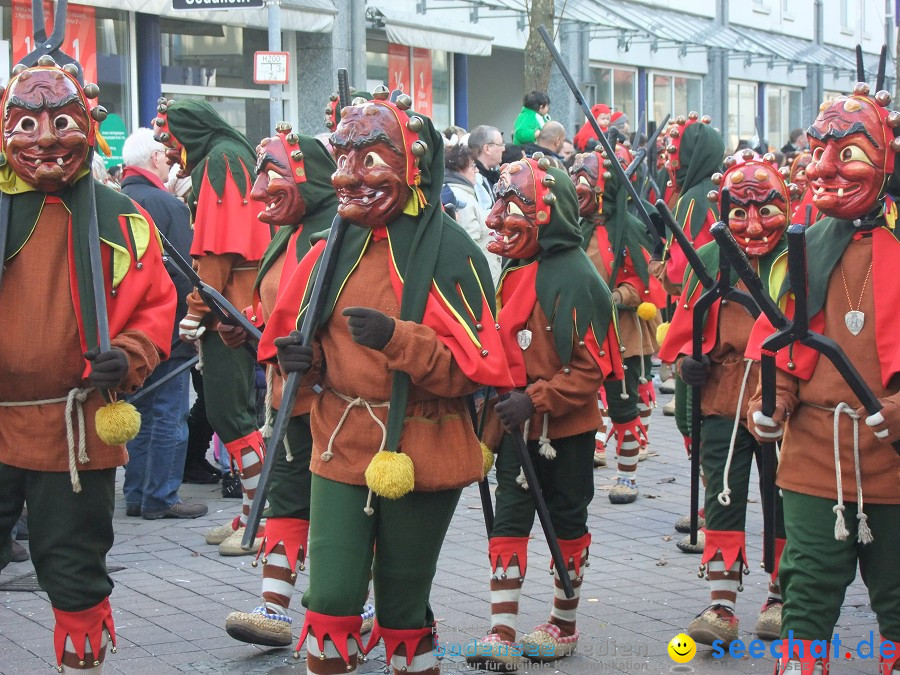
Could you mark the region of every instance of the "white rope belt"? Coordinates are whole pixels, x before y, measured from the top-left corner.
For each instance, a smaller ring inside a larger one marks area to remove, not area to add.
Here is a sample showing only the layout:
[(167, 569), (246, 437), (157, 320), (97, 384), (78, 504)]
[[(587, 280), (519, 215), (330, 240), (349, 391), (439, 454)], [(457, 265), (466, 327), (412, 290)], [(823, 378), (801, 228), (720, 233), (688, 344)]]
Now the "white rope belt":
[(736, 441), (736, 437), (740, 422), (743, 402), (746, 391), (746, 388), (753, 361), (749, 359), (744, 359), (745, 363), (745, 369), (739, 393), (735, 415), (733, 428), (730, 440), (728, 453), (724, 470), (723, 485), (723, 489), (717, 498), (720, 504), (724, 506), (728, 506), (732, 503), (730, 497), (731, 491), (729, 485), (729, 474), (734, 452)]
[(847, 540), (849, 533), (845, 524), (840, 455), (839, 431), (840, 417), (842, 413), (847, 415), (853, 420), (853, 454), (857, 493), (857, 502), (858, 506), (857, 517), (859, 521), (857, 541), (862, 544), (867, 544), (873, 542), (873, 536), (867, 522), (867, 516), (863, 511), (864, 506), (861, 482), (861, 474), (859, 452), (859, 416), (854, 409), (844, 402), (840, 402), (834, 409), (833, 442), (837, 495), (837, 503), (833, 508), (836, 518), (834, 533), (835, 539), (840, 541)]
[[(0, 402), (0, 407), (21, 407), (65, 403), (65, 419), (70, 479), (74, 492), (80, 493), (82, 488), (77, 468), (77, 463), (86, 464), (89, 460), (86, 448), (86, 432), (83, 405), (93, 388), (72, 388), (65, 397), (28, 401), (18, 401)], [(78, 430), (78, 452), (76, 464), (74, 421), (77, 420)]]

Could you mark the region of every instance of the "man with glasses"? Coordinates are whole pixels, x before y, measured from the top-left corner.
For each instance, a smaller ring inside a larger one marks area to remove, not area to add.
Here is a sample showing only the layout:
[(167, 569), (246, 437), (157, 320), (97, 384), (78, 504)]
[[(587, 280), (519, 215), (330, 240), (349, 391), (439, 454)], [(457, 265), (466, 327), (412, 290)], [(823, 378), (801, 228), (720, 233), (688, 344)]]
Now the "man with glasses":
[(493, 187), (499, 179), (499, 168), (505, 146), (501, 133), (495, 126), (479, 125), (470, 132), (468, 140), (468, 146), (475, 154), (475, 164), (478, 171), (475, 182), (476, 196), (481, 207), (489, 210), (493, 204)]

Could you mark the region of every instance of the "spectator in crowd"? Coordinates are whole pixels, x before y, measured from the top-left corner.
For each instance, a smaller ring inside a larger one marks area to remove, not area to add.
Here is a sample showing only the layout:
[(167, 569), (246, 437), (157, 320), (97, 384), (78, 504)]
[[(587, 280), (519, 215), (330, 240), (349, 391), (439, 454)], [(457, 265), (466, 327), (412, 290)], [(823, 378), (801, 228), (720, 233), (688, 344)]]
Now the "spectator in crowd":
[(536, 142), (539, 132), (546, 122), (550, 121), (549, 112), (550, 98), (545, 92), (535, 90), (526, 94), (523, 100), (523, 107), (514, 123), (513, 143), (524, 145)]
[[(187, 444), (187, 419), (189, 407), (190, 373), (186, 370), (171, 377), (151, 392), (134, 403), (142, 417), (141, 431), (127, 446), (129, 456), (123, 488), (127, 515), (151, 519), (168, 518), (197, 518), (208, 512), (206, 504), (183, 502), (177, 493), (181, 483)], [(126, 139), (123, 149), (122, 191), (149, 212), (159, 231), (188, 259), (191, 245), (190, 212), (187, 206), (167, 191), (164, 182), (170, 174), (164, 146), (153, 139), (153, 130), (142, 128)], [(144, 383), (143, 389), (165, 379), (194, 354), (194, 348), (178, 340), (178, 325), (186, 313), (186, 297), (191, 291), (191, 283), (166, 260), (166, 267), (176, 287), (179, 300), (172, 332), (172, 351), (169, 359), (161, 363)]]
[(781, 148), (781, 152), (789, 157), (808, 148), (809, 146), (805, 131), (801, 128), (796, 128), (790, 132), (788, 142)]
[(467, 143), (469, 148), (475, 153), (475, 164), (478, 174), (475, 181), (477, 199), (480, 206), (487, 211), (493, 206), (493, 187), (499, 178), (499, 168), (505, 146), (500, 130), (495, 127), (484, 125), (479, 125), (470, 132)]
[[(445, 149), (445, 182), (456, 199), (456, 220), (483, 251), (488, 262), (494, 284), (498, 282), (501, 266), (500, 256), (487, 252), (487, 245), (491, 239), (489, 230), (485, 224), (487, 213), (478, 202), (475, 190), (475, 180), (477, 176), (474, 154), (468, 146), (456, 145)], [(464, 206), (459, 206), (460, 201)]]
[(630, 129), (629, 118), (624, 112), (618, 111), (611, 114), (609, 126), (618, 130), (624, 140), (630, 139)]
[(550, 159), (552, 164), (558, 168), (562, 169), (563, 165), (562, 158), (559, 153), (561, 151), (566, 135), (565, 130), (561, 123), (554, 121), (549, 121), (541, 128), (536, 143), (526, 144), (524, 148), (526, 156), (530, 157), (539, 152)]
[(560, 154), (562, 160), (568, 167), (570, 163), (570, 159), (574, 156), (575, 152), (574, 145), (570, 139), (566, 138), (563, 142), (562, 148), (559, 154)]
[[(575, 136), (574, 139), (574, 146), (580, 152), (584, 152), (589, 150), (588, 144), (592, 141), (596, 143), (598, 139), (594, 130), (589, 120), (586, 120)], [(591, 112), (601, 129), (605, 132), (610, 122), (610, 109), (608, 105), (600, 103), (592, 106)]]
[(525, 152), (521, 145), (509, 144), (504, 149), (501, 158), (501, 166), (525, 158)]

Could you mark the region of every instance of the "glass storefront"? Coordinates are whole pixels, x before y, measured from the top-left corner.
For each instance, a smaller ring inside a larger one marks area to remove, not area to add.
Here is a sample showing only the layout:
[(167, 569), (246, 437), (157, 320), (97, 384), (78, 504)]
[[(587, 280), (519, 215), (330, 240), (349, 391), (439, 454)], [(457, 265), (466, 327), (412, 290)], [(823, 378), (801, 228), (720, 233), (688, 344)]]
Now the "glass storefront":
[[(63, 51), (78, 60), (84, 68), (85, 81), (98, 83), (100, 90), (100, 103), (111, 113), (121, 117), (127, 128), (131, 128), (130, 72), (128, 57), (132, 49), (129, 38), (127, 14), (122, 11), (69, 3), (67, 15), (66, 39), (62, 47)], [(33, 33), (30, 0), (0, 0), (0, 10), (3, 40), (0, 40), (0, 49), (11, 67), (33, 49)], [(54, 6), (46, 1), (44, 11), (48, 33), (52, 31)]]
[(790, 131), (794, 129), (803, 127), (802, 120), (802, 92), (798, 89), (767, 85), (766, 90), (766, 113), (767, 141), (770, 149), (778, 150), (788, 142)]
[(728, 123), (729, 134), (726, 140), (726, 153), (733, 153), (740, 140), (749, 141), (758, 133), (756, 127), (757, 105), (757, 83), (731, 80), (729, 84)]
[(597, 99), (591, 103), (606, 103), (613, 111), (623, 111), (628, 117), (632, 129), (636, 128), (638, 122), (636, 110), (637, 86), (637, 74), (635, 70), (605, 67), (593, 67), (592, 70)]
[(685, 115), (691, 111), (702, 112), (702, 82), (701, 78), (654, 72), (650, 76), (650, 94), (652, 98), (651, 108), (653, 116), (651, 121), (655, 123), (662, 121), (666, 114), (670, 114), (674, 117)]
[(225, 25), (164, 18), (160, 20), (162, 80), (164, 95), (173, 98), (200, 98), (210, 101), (227, 122), (246, 135), (253, 144), (269, 134), (269, 103), (268, 86), (253, 83), (253, 53), (267, 49), (268, 40), (266, 31)]
[(431, 118), (437, 130), (444, 129), (453, 122), (451, 82), (451, 54), (446, 51), (425, 49), (390, 43), (384, 40), (370, 37), (367, 41), (367, 89), (371, 90), (382, 84), (393, 90), (398, 89), (410, 95), (414, 102), (413, 109)]

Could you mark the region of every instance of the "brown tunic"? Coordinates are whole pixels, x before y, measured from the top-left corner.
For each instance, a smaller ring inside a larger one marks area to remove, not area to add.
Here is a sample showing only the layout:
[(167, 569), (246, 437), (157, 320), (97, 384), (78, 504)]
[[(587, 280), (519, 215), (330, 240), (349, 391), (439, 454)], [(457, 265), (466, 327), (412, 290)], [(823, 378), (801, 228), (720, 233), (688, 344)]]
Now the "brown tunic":
[[(634, 311), (619, 311), (618, 318), (618, 331), (620, 343), (625, 349), (622, 355), (623, 359), (638, 356), (651, 355), (657, 351), (656, 330), (660, 323), (659, 313), (650, 321), (641, 320)], [(597, 237), (595, 233), (591, 238), (586, 252), (606, 284), (610, 284), (609, 273), (598, 245)], [(626, 282), (617, 285), (615, 289), (621, 297), (621, 304), (634, 309), (644, 301), (635, 287)], [(622, 266), (616, 273), (624, 276), (629, 274), (628, 266)]]
[[(365, 485), (364, 471), (380, 446), (383, 432), (372, 416), (386, 424), (394, 370), (402, 370), (410, 374), (409, 400), (399, 449), (412, 459), (415, 469), (415, 490), (434, 491), (462, 487), (482, 478), (482, 454), (469, 417), (464, 397), (478, 388), (460, 369), (449, 348), (439, 340), (435, 332), (425, 325), (397, 319), (400, 307), (389, 276), (390, 253), (388, 239), (371, 242), (356, 269), (351, 273), (328, 321), (317, 336), (317, 345), (324, 355), (325, 364), (312, 369), (320, 375), (306, 378), (304, 384), (320, 379), (324, 389), (314, 401), (311, 416), (313, 445), (311, 473), (333, 480), (355, 485)], [(343, 310), (355, 306), (369, 307), (395, 318), (394, 334), (384, 350), (378, 351), (357, 344), (351, 337)], [(371, 404), (371, 412), (363, 405), (348, 406), (350, 401), (358, 398)], [(332, 459), (322, 459), (333, 436)]]
[[(246, 261), (238, 254), (224, 254), (220, 255), (208, 254), (195, 258), (195, 268), (202, 281), (220, 292), (232, 304), (240, 310), (252, 304), (252, 292), (259, 265), (259, 261)], [(188, 313), (202, 318), (211, 312), (196, 289), (187, 297)], [(214, 316), (207, 320), (209, 328), (214, 329), (218, 322)]]
[[(87, 386), (82, 377), (85, 368), (70, 284), (68, 252), (69, 213), (62, 204), (47, 203), (44, 207), (33, 234), (20, 252), (7, 264), (0, 287), (0, 305), (3, 309), (4, 327), (0, 334), (0, 402), (21, 402), (65, 398), (72, 389)], [(11, 407), (0, 406), (0, 462), (29, 470), (67, 472), (69, 468), (66, 434), (65, 401), (57, 403)], [(98, 390), (92, 390), (83, 406), (89, 462), (77, 465), (79, 470), (109, 469), (128, 462), (124, 445), (109, 446), (101, 441), (95, 431), (95, 412), (105, 404)], [(160, 361), (156, 348), (141, 331), (127, 330), (111, 339), (112, 345), (126, 352), (130, 368), (122, 391), (130, 392), (136, 389)], [(78, 424), (73, 415), (77, 452)]]
[[(585, 346), (576, 343), (573, 347), (570, 362), (564, 367), (557, 353), (552, 333), (545, 328), (551, 324), (537, 301), (525, 328), (532, 332), (531, 345), (523, 351), (528, 383), (526, 391), (531, 398), (536, 410), (530, 421), (529, 440), (538, 440), (543, 433), (544, 414), (549, 414), (548, 439), (562, 438), (597, 429), (602, 421), (597, 404), (597, 393), (603, 381), (602, 372)], [(493, 409), (494, 399), (491, 403), (483, 437), (485, 444), (493, 450), (498, 450), (503, 432), (502, 424)], [(597, 338), (602, 346), (604, 340)]]
[[(262, 307), (263, 321), (267, 321), (273, 311), (275, 306), (287, 252), (290, 248), (289, 246), (272, 264), (261, 280), (259, 288), (260, 303)], [(300, 387), (291, 415), (295, 416), (309, 413), (315, 395), (310, 387)], [(275, 370), (272, 393), (272, 406), (276, 411), (280, 408), (284, 381), (276, 364)]]
[[(783, 488), (832, 500), (837, 498), (833, 444), (833, 409), (841, 401), (857, 410), (862, 405), (827, 358), (820, 356), (810, 381), (800, 380), (779, 371), (778, 394), (791, 413), (786, 426), (778, 472), (778, 485)], [(865, 313), (865, 323), (860, 333), (854, 337), (845, 326), (844, 317), (852, 302), (855, 310), (872, 258), (872, 237), (863, 237), (850, 243), (830, 276), (824, 309), (825, 325), (824, 334), (839, 342), (877, 398), (896, 395), (900, 389), (897, 376), (892, 379), (887, 390), (882, 387), (880, 367), (876, 349), (874, 296), (871, 277), (866, 284), (859, 309)], [(859, 421), (859, 451), (864, 501), (874, 503), (900, 503), (900, 458), (890, 445), (877, 439), (865, 424), (864, 415)], [(840, 423), (840, 454), (843, 496), (845, 501), (857, 502), (857, 493), (853, 456), (852, 421), (842, 413)], [(842, 264), (851, 298), (849, 302), (841, 273)]]
[[(708, 354), (711, 364), (709, 376), (706, 383), (701, 390), (701, 410), (703, 416), (722, 416), (734, 418), (746, 367), (744, 356), (749, 336), (755, 321), (753, 317), (738, 303), (723, 300), (720, 306), (717, 329), (716, 344)], [(754, 361), (751, 365), (741, 406), (740, 420), (746, 424), (749, 403), (759, 380), (759, 363)], [(745, 289), (743, 282), (738, 282), (738, 288)], [(680, 358), (677, 366), (680, 373)]]

